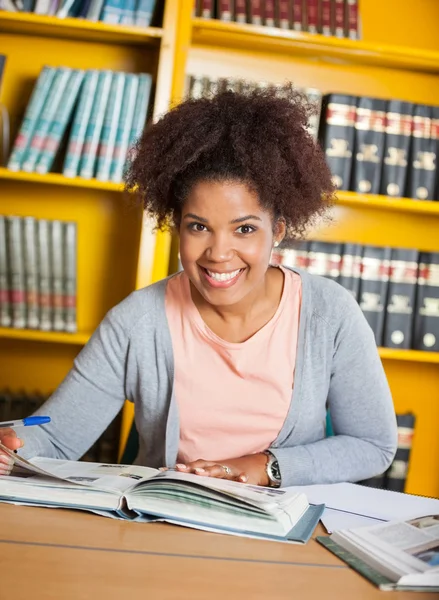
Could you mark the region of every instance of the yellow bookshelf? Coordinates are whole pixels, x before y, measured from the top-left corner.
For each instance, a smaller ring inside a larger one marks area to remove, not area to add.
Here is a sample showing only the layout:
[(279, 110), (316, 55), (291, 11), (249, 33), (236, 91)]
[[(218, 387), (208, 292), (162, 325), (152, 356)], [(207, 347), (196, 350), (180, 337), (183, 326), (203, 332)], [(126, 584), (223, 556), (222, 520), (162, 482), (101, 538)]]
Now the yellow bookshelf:
[(17, 340), (32, 341), (68, 344), (79, 346), (84, 345), (90, 337), (91, 333), (69, 333), (48, 331), (44, 331), (24, 329), (0, 328), (0, 338), (14, 339)]
[[(418, 6), (409, 0), (370, 0), (360, 3), (363, 40), (349, 40), (235, 23), (193, 18), (190, 48), (187, 56), (186, 73), (219, 77), (240, 78), (278, 83), (289, 80), (301, 87), (316, 87), (324, 93), (334, 92), (385, 98), (395, 98), (425, 104), (437, 104), (439, 95), (439, 45), (436, 25), (439, 21), (439, 3), (427, 0)], [(322, 223), (310, 232), (309, 238), (420, 249), (426, 251), (439, 251), (439, 203), (340, 192), (332, 211), (332, 223)], [(416, 428), (406, 491), (439, 497), (439, 354), (410, 350), (406, 351), (380, 348), (379, 352), (391, 387), (396, 411), (401, 412), (412, 411), (416, 417)]]

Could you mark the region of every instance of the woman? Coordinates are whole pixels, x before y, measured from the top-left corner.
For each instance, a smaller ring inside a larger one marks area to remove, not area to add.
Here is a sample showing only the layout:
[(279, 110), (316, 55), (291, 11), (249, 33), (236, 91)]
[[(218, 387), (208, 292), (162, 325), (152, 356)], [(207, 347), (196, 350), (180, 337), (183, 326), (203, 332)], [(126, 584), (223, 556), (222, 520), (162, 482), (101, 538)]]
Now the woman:
[[(22, 443), (12, 431), (1, 434), (4, 443), (27, 458), (35, 455), (74, 459), (82, 456), (119, 412), (126, 398), (135, 403), (135, 419), (140, 441), (137, 463), (262, 485), (279, 486), (361, 480), (382, 473), (392, 461), (396, 446), (396, 425), (392, 401), (372, 333), (359, 308), (348, 292), (336, 283), (301, 271), (270, 266), (271, 249), (287, 238), (299, 237), (313, 220), (323, 215), (333, 196), (331, 178), (322, 153), (306, 129), (308, 114), (300, 96), (289, 87), (281, 99), (268, 89), (248, 94), (222, 93), (213, 98), (185, 102), (145, 130), (126, 180), (130, 189), (136, 187), (147, 211), (162, 226), (170, 223), (179, 231), (182, 273), (133, 293), (109, 312), (75, 361), (72, 370), (40, 411), (52, 417), (51, 425), (26, 430)], [(325, 438), (325, 417), (329, 405), (335, 436)], [(5, 455), (2, 464), (4, 474), (11, 468)]]

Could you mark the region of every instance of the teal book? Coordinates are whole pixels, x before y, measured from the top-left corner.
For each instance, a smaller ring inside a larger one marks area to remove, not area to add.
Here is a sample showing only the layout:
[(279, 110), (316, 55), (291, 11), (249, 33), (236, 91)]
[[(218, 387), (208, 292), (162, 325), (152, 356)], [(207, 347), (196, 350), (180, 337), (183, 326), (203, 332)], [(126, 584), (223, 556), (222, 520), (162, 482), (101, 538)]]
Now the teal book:
[(63, 168), (63, 174), (67, 177), (77, 177), (87, 129), (95, 97), (99, 76), (99, 70), (90, 70), (86, 72), (80, 95), (79, 101), (75, 113), (65, 156)]
[(59, 106), (72, 71), (70, 68), (61, 67), (57, 70), (50, 90), (36, 124), (31, 141), (23, 157), (22, 169), (27, 172), (34, 172), (36, 164), (44, 146), (49, 130)]
[(88, 179), (93, 178), (95, 171), (95, 166), (100, 138), (105, 116), (106, 107), (108, 102), (113, 73), (110, 71), (102, 71), (99, 75), (99, 79), (93, 104), (92, 109), (87, 127), (80, 165), (79, 176)]
[(22, 122), (10, 156), (8, 161), (7, 168), (14, 171), (18, 171), (21, 169), (23, 158), (31, 140), (39, 116), (45, 103), (53, 82), (56, 71), (58, 70), (52, 67), (44, 66), (39, 76), (25, 111), (24, 117)]
[(121, 19), (121, 24), (128, 25), (135, 25), (135, 8), (136, 0), (124, 0), (124, 6)]
[(72, 112), (78, 96), (85, 73), (83, 70), (74, 70), (71, 74), (56, 112), (35, 167), (36, 173), (45, 174), (49, 172), (51, 168), (63, 137), (70, 120)]
[(123, 100), (116, 137), (110, 172), (110, 180), (117, 183), (122, 182), (124, 164), (125, 164), (128, 147), (130, 132), (134, 115), (139, 80), (137, 76), (128, 74), (126, 77)]
[(101, 21), (112, 24), (120, 24), (124, 10), (124, 6), (125, 0), (105, 0), (102, 12)]
[(136, 8), (135, 13), (135, 24), (140, 27), (150, 27), (155, 8), (156, 0), (137, 0)]
[(97, 167), (96, 178), (101, 181), (108, 181), (110, 177), (111, 164), (113, 155), (124, 93), (125, 77), (125, 73), (114, 73), (110, 90), (109, 99), (106, 108), (99, 146)]
[(129, 147), (130, 149), (142, 133), (145, 126), (151, 97), (152, 77), (150, 74), (140, 74), (135, 108), (134, 112), (134, 116), (131, 127), (129, 141)]

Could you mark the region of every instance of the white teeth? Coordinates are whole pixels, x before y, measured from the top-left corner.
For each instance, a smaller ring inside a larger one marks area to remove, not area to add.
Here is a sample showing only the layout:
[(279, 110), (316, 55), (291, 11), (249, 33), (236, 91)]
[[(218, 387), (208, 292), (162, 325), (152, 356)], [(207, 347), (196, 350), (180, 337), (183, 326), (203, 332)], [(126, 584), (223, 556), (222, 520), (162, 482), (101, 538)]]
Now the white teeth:
[(238, 275), (241, 270), (241, 269), (236, 270), (232, 272), (226, 273), (217, 273), (206, 269), (207, 272), (209, 276), (213, 279), (217, 281), (227, 281), (232, 279)]

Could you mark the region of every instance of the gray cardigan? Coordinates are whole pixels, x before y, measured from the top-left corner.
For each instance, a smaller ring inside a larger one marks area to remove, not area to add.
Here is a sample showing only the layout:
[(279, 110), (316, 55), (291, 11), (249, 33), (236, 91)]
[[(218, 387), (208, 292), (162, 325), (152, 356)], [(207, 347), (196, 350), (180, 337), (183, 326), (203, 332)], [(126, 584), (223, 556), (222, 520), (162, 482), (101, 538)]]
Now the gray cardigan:
[[(332, 281), (297, 270), (302, 279), (302, 303), (294, 384), (290, 408), (281, 431), (270, 449), (278, 458), (284, 486), (361, 480), (381, 473), (390, 465), (396, 450), (397, 434), (393, 403), (372, 332), (356, 302), (348, 292)], [(77, 459), (87, 451), (121, 409), (126, 398), (135, 403), (135, 419), (140, 441), (136, 463), (155, 467), (175, 465), (179, 441), (179, 419), (177, 402), (173, 393), (173, 350), (165, 310), (166, 279), (134, 292), (109, 312), (75, 360), (73, 367), (59, 387), (38, 412), (51, 416), (52, 422), (46, 426), (27, 428), (23, 436), (26, 444), (20, 454), (26, 457), (37, 456)], [(325, 438), (325, 418), (329, 405), (335, 436)]]

